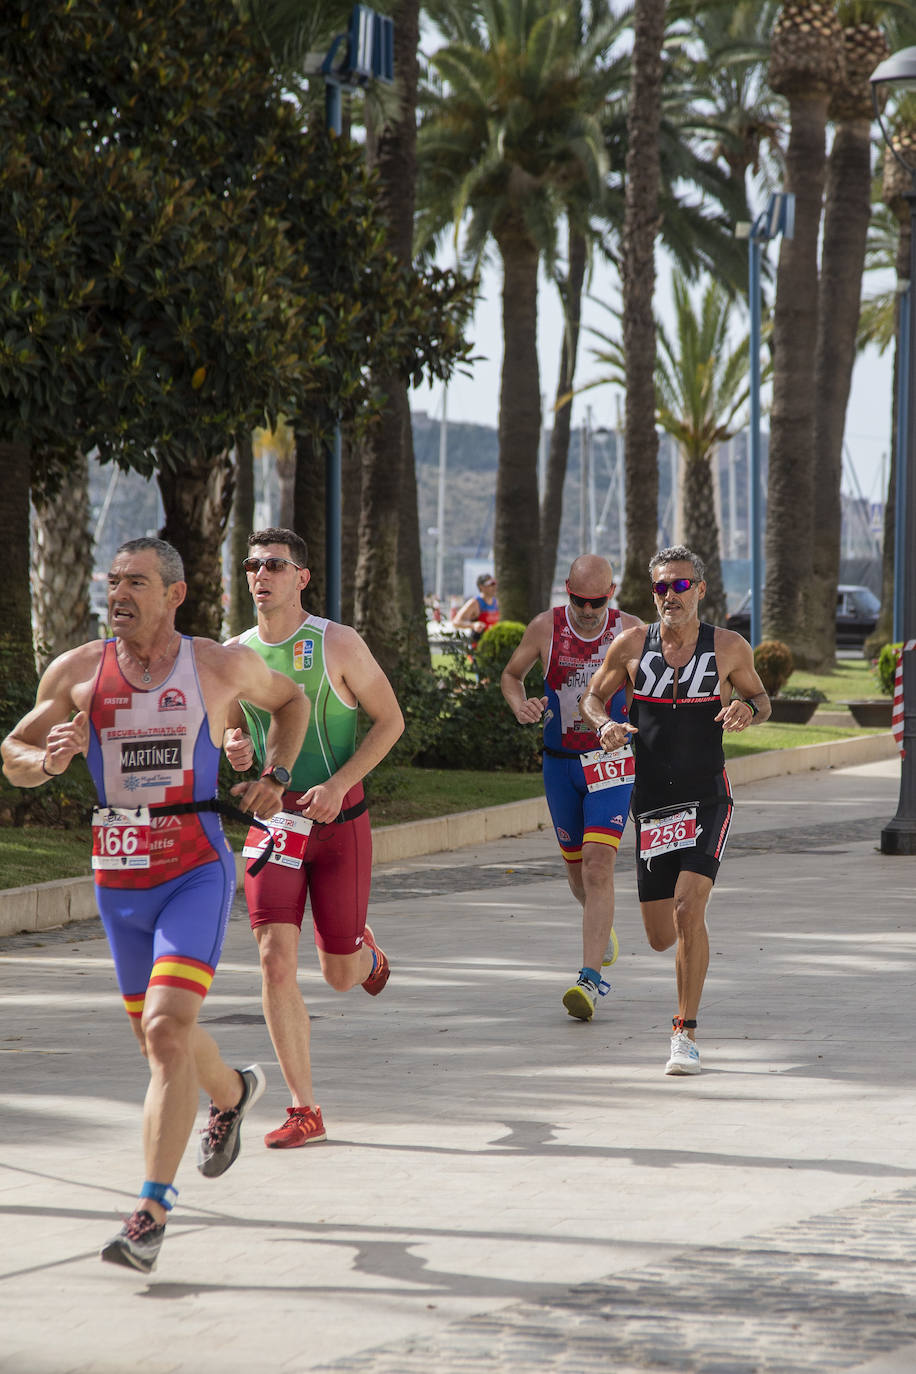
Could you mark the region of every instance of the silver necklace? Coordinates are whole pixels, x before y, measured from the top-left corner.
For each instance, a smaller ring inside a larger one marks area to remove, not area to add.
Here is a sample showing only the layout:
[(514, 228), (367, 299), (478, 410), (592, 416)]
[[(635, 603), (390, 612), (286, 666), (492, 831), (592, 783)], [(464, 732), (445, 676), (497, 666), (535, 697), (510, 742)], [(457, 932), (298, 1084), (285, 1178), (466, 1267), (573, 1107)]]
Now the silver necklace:
[(121, 646), (130, 661), (134, 663), (136, 667), (142, 670), (141, 682), (148, 685), (151, 681), (151, 668), (157, 663), (169, 657), (176, 637), (181, 639), (175, 631), (165, 651), (156, 658), (151, 660), (144, 666), (122, 642)]

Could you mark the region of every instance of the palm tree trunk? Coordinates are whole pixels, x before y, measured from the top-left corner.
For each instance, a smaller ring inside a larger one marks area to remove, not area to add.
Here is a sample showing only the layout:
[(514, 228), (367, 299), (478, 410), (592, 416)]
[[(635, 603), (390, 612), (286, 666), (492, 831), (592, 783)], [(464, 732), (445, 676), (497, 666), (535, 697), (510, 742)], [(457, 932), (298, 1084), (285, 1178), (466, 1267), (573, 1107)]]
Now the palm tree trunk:
[(503, 264), (502, 321), (504, 348), (501, 376), (498, 428), (499, 453), (494, 518), (494, 556), (499, 585), (500, 608), (502, 619), (528, 623), (540, 608), (541, 587), (537, 469), (540, 434), (540, 392), (537, 344), (537, 302), (539, 253), (519, 215), (501, 223), (496, 237)]
[(33, 705), (36, 683), (31, 620), (29, 542), (30, 522), (29, 504), (31, 456), (28, 446), (17, 442), (0, 441), (0, 524), (6, 539), (6, 569), (4, 583), (4, 612), (0, 634), (0, 727), (5, 735)]
[(714, 449), (711, 455), (683, 454), (683, 477), (681, 487), (681, 496), (685, 543), (691, 549), (699, 553), (705, 562), (707, 591), (701, 610), (702, 618), (712, 624), (723, 624), (727, 609), (722, 575), (719, 532), (716, 516), (713, 464), (718, 458)]
[[(326, 600), (325, 546), (326, 542), (325, 487), (326, 466), (325, 443), (318, 435), (310, 431), (302, 431), (295, 434), (296, 460), (295, 477), (294, 528), (306, 541), (309, 552), (310, 581), (301, 597), (304, 610), (324, 617)], [(330, 416), (324, 415), (329, 433), (333, 423)]]
[(184, 633), (221, 639), (223, 617), (223, 591), (221, 550), (232, 499), (232, 462), (228, 450), (215, 455), (189, 454), (178, 470), (162, 465), (157, 474), (165, 513), (162, 537), (177, 549), (184, 561), (188, 594), (176, 617), (176, 627)]
[(825, 136), (828, 94), (824, 87), (790, 95), (791, 134), (786, 159), (786, 189), (796, 194), (794, 238), (781, 238), (774, 316), (773, 343), (773, 402), (771, 411), (766, 546), (766, 584), (763, 611), (763, 635), (788, 643), (797, 667), (807, 667), (812, 659), (808, 644), (805, 591), (813, 575), (812, 512), (814, 489), (814, 363), (817, 341), (818, 243), (824, 183)]
[(815, 368), (815, 456), (813, 520), (813, 579), (811, 585), (809, 650), (814, 671), (829, 671), (835, 663), (835, 591), (839, 578), (841, 521), (841, 488), (843, 439), (855, 354), (867, 233), (871, 210), (871, 120), (861, 119), (837, 125), (828, 165)]
[(246, 430), (237, 435), (235, 447), (235, 471), (230, 542), (229, 604), (228, 631), (230, 635), (238, 635), (252, 624), (255, 614), (245, 572), (241, 565), (248, 553), (247, 538), (254, 528), (254, 483), (252, 434)]
[[(376, 379), (386, 398), (381, 416), (373, 426), (362, 451), (362, 486), (354, 608), (355, 624), (386, 671), (392, 672), (405, 646), (422, 644), (422, 652), (428, 664), (415, 468), (407, 382), (393, 373)], [(387, 244), (404, 268), (411, 266), (416, 178), (416, 105), (418, 80), (419, 0), (398, 0), (393, 9), (398, 111), (369, 142), (369, 160), (378, 172), (382, 210), (388, 225)]]
[(839, 577), (842, 512), (841, 491), (843, 437), (855, 355), (868, 227), (871, 214), (871, 129), (873, 116), (869, 76), (888, 51), (887, 39), (875, 24), (856, 22), (843, 28), (844, 79), (832, 97), (829, 112), (836, 129), (828, 162), (815, 369), (815, 484), (813, 538), (814, 573), (810, 599), (811, 651), (819, 670), (828, 671), (835, 663), (835, 590)]
[(32, 573), (32, 619), (37, 665), (40, 673), (57, 654), (87, 641), (90, 635), (90, 586), (93, 562), (93, 552), (90, 534), (89, 467), (87, 456), (76, 452), (55, 494), (51, 498), (37, 491), (33, 496), (31, 553)]
[(626, 376), (625, 451), (625, 485), (627, 554), (619, 596), (621, 607), (648, 620), (656, 618), (648, 580), (648, 562), (656, 550), (658, 522), (658, 440), (655, 424), (654, 378), (656, 342), (653, 302), (655, 279), (654, 243), (659, 221), (658, 203), (660, 182), (659, 134), (661, 117), (662, 51), (665, 31), (665, 0), (636, 0), (630, 93), (627, 120), (626, 180), (622, 260), (623, 330)]
[(540, 507), (541, 585), (540, 605), (546, 606), (549, 602), (556, 566), (570, 438), (572, 402), (564, 399), (570, 392), (574, 381), (581, 320), (581, 302), (587, 259), (586, 237), (571, 224), (569, 230), (568, 269), (565, 299), (565, 326), (563, 334), (557, 387), (544, 492)]

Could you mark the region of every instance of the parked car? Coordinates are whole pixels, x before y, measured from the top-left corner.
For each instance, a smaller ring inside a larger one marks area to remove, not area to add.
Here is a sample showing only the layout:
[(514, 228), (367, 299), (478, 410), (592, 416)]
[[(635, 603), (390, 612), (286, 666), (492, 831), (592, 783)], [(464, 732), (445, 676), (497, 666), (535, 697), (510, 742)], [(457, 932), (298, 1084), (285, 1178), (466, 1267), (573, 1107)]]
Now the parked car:
[[(881, 603), (867, 586), (841, 585), (837, 587), (836, 612), (836, 643), (839, 648), (862, 648), (866, 639), (875, 629)], [(748, 591), (735, 611), (726, 617), (726, 627), (742, 634), (745, 638), (750, 639), (750, 620), (751, 592)]]

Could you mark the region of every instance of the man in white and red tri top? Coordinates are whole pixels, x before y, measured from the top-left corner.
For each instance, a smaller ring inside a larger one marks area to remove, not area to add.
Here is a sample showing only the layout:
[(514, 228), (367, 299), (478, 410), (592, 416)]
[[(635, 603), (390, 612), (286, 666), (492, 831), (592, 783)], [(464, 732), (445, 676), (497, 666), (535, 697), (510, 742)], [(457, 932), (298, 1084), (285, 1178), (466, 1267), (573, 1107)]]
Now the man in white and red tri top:
[[(602, 751), (597, 735), (582, 715), (579, 700), (615, 637), (627, 628), (645, 628), (641, 621), (610, 606), (615, 589), (612, 566), (605, 558), (588, 553), (572, 562), (566, 584), (568, 602), (537, 615), (530, 623), (501, 676), (501, 691), (520, 724), (544, 722), (543, 771), (546, 797), (572, 892), (582, 907), (582, 964), (576, 982), (566, 990), (562, 1001), (569, 1014), (586, 1022), (592, 1019), (597, 999), (610, 989), (599, 971), (615, 962), (619, 948), (614, 927), (614, 871), (617, 852), (628, 813), (633, 783), (633, 755), (628, 744), (609, 756)], [(528, 697), (524, 678), (539, 658), (544, 668), (545, 697)], [(620, 689), (606, 702), (609, 717), (623, 722), (627, 714), (626, 690)]]
[(270, 714), (262, 776), (233, 787), (240, 811), (269, 818), (276, 811), (283, 789), (271, 770), (293, 764), (306, 733), (310, 708), (296, 685), (247, 648), (179, 634), (174, 618), (187, 593), (182, 560), (171, 544), (149, 536), (124, 543), (117, 551), (108, 574), (108, 617), (113, 634), (67, 651), (52, 661), (39, 683), (36, 704), (2, 742), (3, 772), (16, 787), (35, 787), (64, 772), (77, 754), (85, 755), (100, 803), (93, 813), (93, 859), (97, 904), (112, 952), (124, 1006), (149, 1067), (143, 1134), (146, 1177), (131, 1217), (101, 1251), (101, 1259), (148, 1273), (154, 1268), (177, 1191), (173, 1181), (191, 1133), (202, 1086), (211, 1099), (209, 1118), (198, 1149), (198, 1167), (205, 1177), (217, 1177), (230, 1167), (239, 1152), (241, 1122), (264, 1090), (264, 1073), (257, 1064), (239, 1070), (224, 1062), (213, 1039), (198, 1023), (199, 1012), (216, 970), (235, 889), (235, 862), (219, 816), (237, 809), (216, 797), (220, 750), (229, 710), (240, 693)]

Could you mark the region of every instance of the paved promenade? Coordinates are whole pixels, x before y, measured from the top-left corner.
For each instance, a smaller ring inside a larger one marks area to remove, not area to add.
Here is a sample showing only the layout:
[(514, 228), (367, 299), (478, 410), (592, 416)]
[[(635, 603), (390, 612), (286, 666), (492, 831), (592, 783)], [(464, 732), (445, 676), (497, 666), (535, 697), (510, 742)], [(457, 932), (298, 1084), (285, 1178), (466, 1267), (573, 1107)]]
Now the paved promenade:
[(649, 951), (639, 920), (629, 831), (617, 881), (620, 958), (593, 1024), (571, 1021), (559, 1002), (578, 965), (578, 924), (552, 836), (546, 831), (379, 867), (372, 920), (394, 968), (383, 996), (336, 995), (319, 980), (313, 951), (304, 957), (302, 984), (314, 1017), (313, 1058), (329, 1142), (294, 1152), (265, 1151), (260, 1137), (282, 1119), (287, 1100), (261, 1016), (255, 949), (238, 902), (220, 970), (202, 1016), (233, 1063), (263, 1062), (269, 1089), (245, 1125), (241, 1158), (221, 1180), (201, 1179), (189, 1151), (177, 1181), (182, 1194), (153, 1276), (100, 1264), (96, 1252), (131, 1207), (141, 1175), (140, 1123), (145, 1071), (124, 1018), (98, 922), (0, 939), (0, 1371), (4, 1374), (518, 1374), (830, 1374), (911, 1374), (916, 1367), (916, 1081), (913, 1016), (916, 993), (916, 861), (876, 853), (881, 825), (895, 812), (900, 765), (893, 761), (743, 784), (726, 862), (710, 906), (711, 966), (698, 1031), (704, 1066), (700, 1078), (664, 1077), (673, 1001), (673, 956)]

